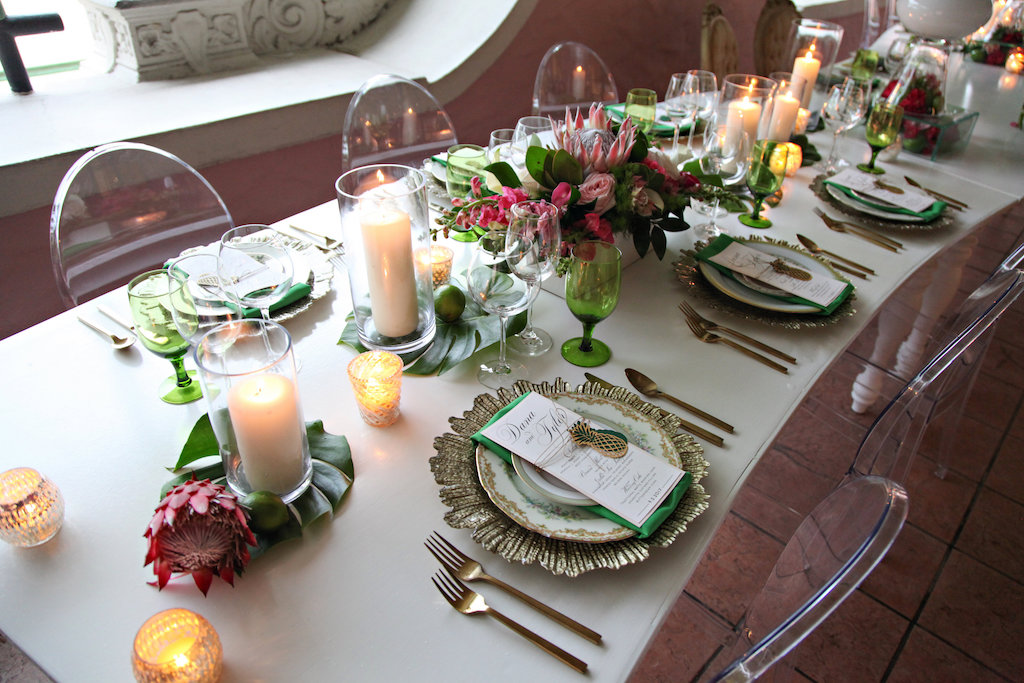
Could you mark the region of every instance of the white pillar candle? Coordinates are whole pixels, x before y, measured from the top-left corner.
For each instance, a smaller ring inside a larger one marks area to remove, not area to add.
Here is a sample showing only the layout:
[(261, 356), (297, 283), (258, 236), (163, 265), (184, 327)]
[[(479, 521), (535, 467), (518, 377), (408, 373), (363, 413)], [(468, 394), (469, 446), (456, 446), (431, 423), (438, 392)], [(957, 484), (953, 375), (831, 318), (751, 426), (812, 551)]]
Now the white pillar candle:
[(784, 142), (789, 140), (793, 132), (801, 102), (788, 92), (785, 92), (774, 98), (771, 117), (769, 122), (767, 140)]
[(415, 113), (411, 107), (403, 114), (403, 142), (408, 145), (414, 143), (416, 139), (417, 125), (417, 118)]
[(262, 374), (247, 378), (230, 388), (227, 399), (228, 410), (245, 476), (252, 490), (266, 490), (278, 493), (291, 492), (304, 477), (303, 462), (302, 431), (304, 427), (299, 416), (295, 385), (289, 378), (273, 374)]
[(359, 217), (364, 246), (365, 261), (373, 322), (378, 332), (387, 337), (400, 337), (413, 333), (418, 326), (418, 313), (410, 218), (404, 211), (365, 202)]
[(813, 44), (805, 55), (796, 57), (792, 71), (792, 93), (799, 96), (802, 108), (808, 108), (821, 64), (820, 60), (815, 57)]
[(761, 113), (761, 104), (750, 100), (749, 95), (729, 102), (726, 125), (726, 138), (727, 146), (731, 146), (737, 143), (742, 133), (746, 133), (750, 144), (757, 139), (758, 126)]
[(572, 95), (574, 100), (578, 102), (582, 101), (585, 91), (586, 72), (582, 65), (577, 65), (573, 73), (572, 80)]

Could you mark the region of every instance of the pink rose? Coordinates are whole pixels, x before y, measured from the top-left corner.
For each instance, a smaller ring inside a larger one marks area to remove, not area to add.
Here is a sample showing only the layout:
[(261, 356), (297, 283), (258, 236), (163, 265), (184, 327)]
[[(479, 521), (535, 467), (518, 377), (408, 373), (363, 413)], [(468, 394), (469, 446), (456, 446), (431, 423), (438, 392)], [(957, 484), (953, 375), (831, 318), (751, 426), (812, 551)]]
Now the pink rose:
[(612, 242), (614, 238), (611, 223), (605, 219), (600, 218), (598, 214), (594, 213), (587, 213), (585, 216), (585, 229), (597, 239), (606, 242)]
[(614, 192), (615, 188), (615, 181), (612, 175), (605, 173), (593, 173), (579, 186), (580, 196), (580, 203), (585, 204), (595, 201), (594, 211), (599, 217), (615, 206)]

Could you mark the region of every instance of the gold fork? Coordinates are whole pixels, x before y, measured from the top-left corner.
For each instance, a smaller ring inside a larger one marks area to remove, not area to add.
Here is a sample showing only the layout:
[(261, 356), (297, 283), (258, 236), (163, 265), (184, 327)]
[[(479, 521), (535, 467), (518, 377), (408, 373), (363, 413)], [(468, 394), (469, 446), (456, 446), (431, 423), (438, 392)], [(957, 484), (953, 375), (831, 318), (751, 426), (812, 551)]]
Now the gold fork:
[(850, 233), (860, 237), (891, 251), (896, 252), (904, 246), (901, 243), (885, 236), (877, 233), (865, 227), (846, 221), (836, 219), (826, 214), (819, 208), (815, 206), (814, 211), (831, 230), (842, 233)]
[(449, 573), (464, 581), (485, 581), (500, 588), (590, 641), (599, 644), (602, 639), (601, 635), (554, 609), (485, 572), (482, 565), (465, 554), (435, 531), (425, 542), (427, 548)]
[(788, 374), (789, 369), (748, 348), (736, 343), (729, 339), (713, 333), (706, 329), (698, 322), (686, 316), (687, 325), (699, 340), (708, 343), (723, 343), (737, 350), (782, 373)]
[(587, 664), (513, 620), (488, 606), (481, 595), (469, 589), (456, 578), (437, 572), (432, 579), (435, 586), (449, 604), (459, 612), (469, 615), (483, 613), (493, 617), (501, 623), (526, 638), (580, 673), (587, 672)]
[(721, 325), (702, 317), (686, 300), (680, 302), (679, 308), (688, 319), (692, 319), (700, 325), (704, 330), (715, 330), (729, 334), (756, 347), (781, 359), (791, 363), (796, 363), (797, 359), (777, 349), (730, 328)]

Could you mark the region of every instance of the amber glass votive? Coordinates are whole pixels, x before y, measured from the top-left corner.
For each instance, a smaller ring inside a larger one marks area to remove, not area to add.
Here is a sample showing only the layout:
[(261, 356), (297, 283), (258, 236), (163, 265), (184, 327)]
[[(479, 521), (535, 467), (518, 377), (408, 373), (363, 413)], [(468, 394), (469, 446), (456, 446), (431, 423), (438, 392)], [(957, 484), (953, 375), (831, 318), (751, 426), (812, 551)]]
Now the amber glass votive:
[(148, 619), (139, 630), (134, 641), (132, 660), (133, 672), (136, 680), (145, 683), (212, 683), (219, 680), (223, 667), (221, 642), (213, 626), (203, 616), (183, 608), (173, 608), (158, 613)]
[(361, 416), (367, 424), (377, 427), (384, 427), (393, 424), (399, 416), (399, 408), (403, 362), (399, 356), (385, 351), (370, 351), (361, 354), (352, 360), (348, 366), (348, 375), (352, 385)]
[(60, 530), (64, 515), (64, 501), (56, 485), (32, 468), (23, 467), (9, 470), (0, 474), (0, 539), (16, 546), (31, 547), (47, 542)]
[(432, 271), (433, 286), (436, 288), (448, 283), (451, 276), (454, 251), (448, 247), (440, 245), (433, 245), (430, 249), (430, 256)]

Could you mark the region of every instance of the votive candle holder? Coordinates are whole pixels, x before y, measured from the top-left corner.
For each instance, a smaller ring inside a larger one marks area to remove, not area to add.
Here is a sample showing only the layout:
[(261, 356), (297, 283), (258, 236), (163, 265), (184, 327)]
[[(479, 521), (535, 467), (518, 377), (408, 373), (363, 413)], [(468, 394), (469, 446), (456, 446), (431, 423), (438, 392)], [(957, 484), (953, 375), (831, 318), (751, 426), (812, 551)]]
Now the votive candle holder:
[(33, 547), (46, 542), (56, 535), (62, 526), (64, 515), (64, 502), (58, 487), (51, 481), (32, 468), (21, 467), (9, 470), (0, 474), (0, 539), (18, 547)]
[(221, 642), (215, 628), (201, 615), (183, 608), (172, 608), (153, 615), (140, 628), (134, 640), (132, 656), (132, 667), (135, 680), (144, 683), (213, 683), (219, 680), (223, 666), (223, 655)]
[(362, 419), (372, 427), (385, 427), (391, 425), (398, 419), (403, 365), (402, 359), (393, 353), (381, 351), (368, 351), (357, 356), (348, 364), (348, 374)]
[(440, 245), (431, 245), (429, 253), (432, 272), (433, 285), (435, 289), (450, 282), (454, 253), (452, 249), (446, 246)]

